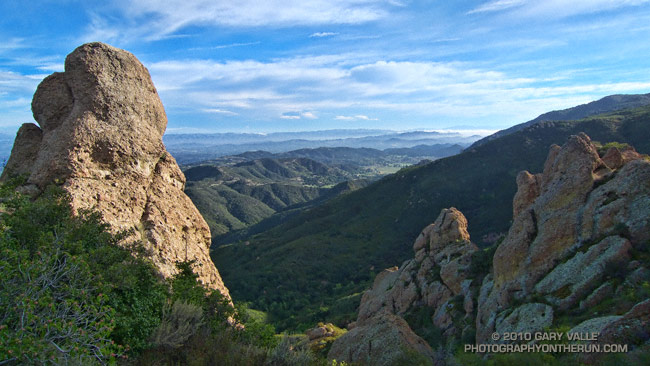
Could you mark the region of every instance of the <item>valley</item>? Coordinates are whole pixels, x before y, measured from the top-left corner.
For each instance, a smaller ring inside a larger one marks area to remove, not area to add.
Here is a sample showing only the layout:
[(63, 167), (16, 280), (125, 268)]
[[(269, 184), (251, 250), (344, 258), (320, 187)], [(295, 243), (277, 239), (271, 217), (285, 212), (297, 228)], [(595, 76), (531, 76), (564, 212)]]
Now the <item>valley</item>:
[(439, 144), (435, 145), (420, 145), (410, 148), (394, 148), (382, 150), (369, 148), (325, 147), (276, 153), (257, 151), (221, 157), (182, 167), (187, 180), (185, 191), (209, 224), (215, 245), (248, 235), (284, 221), (297, 213), (337, 196), (363, 187), (387, 174), (393, 173), (404, 167), (459, 153), (463, 147), (458, 144)]

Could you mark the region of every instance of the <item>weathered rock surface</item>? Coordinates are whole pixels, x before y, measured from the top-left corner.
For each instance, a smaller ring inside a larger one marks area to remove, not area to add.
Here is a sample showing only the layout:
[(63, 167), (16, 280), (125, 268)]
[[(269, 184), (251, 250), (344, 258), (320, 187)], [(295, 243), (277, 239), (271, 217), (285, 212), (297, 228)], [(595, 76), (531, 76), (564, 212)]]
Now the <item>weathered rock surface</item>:
[(535, 292), (540, 294), (547, 295), (546, 298), (560, 309), (565, 310), (574, 305), (579, 299), (592, 292), (602, 282), (603, 270), (608, 265), (625, 266), (629, 258), (629, 253), (631, 246), (628, 240), (617, 236), (611, 236), (592, 246), (584, 253), (580, 251), (567, 261), (557, 266), (535, 286)]
[(570, 329), (567, 333), (595, 333), (600, 334), (604, 328), (621, 318), (621, 316), (605, 316), (603, 317), (593, 318), (585, 321)]
[(51, 74), (40, 83), (32, 102), (32, 111), (40, 128), (33, 124), (26, 124), (20, 129), (2, 179), (17, 175), (27, 176), (26, 188), (36, 192), (53, 183), (60, 185), (71, 195), (73, 210), (92, 208), (101, 212), (105, 221), (111, 224), (114, 230), (135, 230), (130, 239), (141, 239), (152, 253), (152, 259), (163, 275), (169, 277), (176, 272), (175, 261), (196, 260), (195, 269), (203, 283), (229, 297), (228, 292), (209, 256), (210, 236), (209, 228), (191, 201), (183, 192), (185, 179), (174, 159), (166, 150), (162, 142), (167, 120), (163, 106), (146, 68), (131, 53), (100, 43), (91, 43), (80, 46), (65, 59), (65, 72)]
[[(615, 148), (610, 149), (601, 159), (595, 146), (587, 135), (572, 136), (563, 147), (552, 146), (542, 174), (535, 175), (523, 171), (517, 178), (518, 190), (513, 202), (514, 215), (512, 227), (503, 242), (496, 250), (493, 260), (493, 274), (484, 281), (479, 297), (476, 324), (478, 343), (489, 342), (491, 333), (505, 327), (507, 318), (499, 315), (508, 313), (514, 304), (539, 302), (540, 298), (554, 310), (585, 309), (596, 304), (615, 289), (604, 283), (607, 275), (623, 275), (634, 250), (638, 250), (650, 241), (650, 162), (630, 148), (622, 152)], [(638, 262), (643, 271), (648, 263)], [(544, 321), (551, 325), (553, 320), (552, 317)]]
[(368, 365), (374, 365), (378, 366), (395, 364), (399, 358), (404, 356), (404, 350), (413, 350), (432, 359), (434, 355), (430, 346), (412, 331), (404, 319), (398, 316), (386, 313), (382, 313), (369, 322), (359, 325), (345, 334), (334, 342), (328, 354), (328, 359), (334, 359), (347, 362), (357, 362), (361, 361)]
[(333, 325), (330, 323), (320, 326), (306, 330), (305, 333), (310, 341), (317, 340), (321, 338), (330, 337), (334, 335), (335, 331)]
[(496, 328), (497, 333), (501, 334), (515, 332), (515, 333), (544, 331), (543, 330), (551, 325), (553, 320), (553, 308), (549, 305), (537, 303), (528, 303), (518, 307), (511, 312), (505, 311), (509, 314), (501, 314), (497, 315)]
[(637, 304), (621, 317), (609, 323), (601, 329), (598, 339), (598, 343), (607, 344), (637, 344), (641, 342), (647, 342), (650, 338), (650, 298)]
[[(647, 347), (650, 341), (650, 298), (637, 304), (624, 315), (615, 317), (610, 317), (598, 325), (598, 340), (593, 343), (603, 344), (629, 345), (628, 351), (634, 350), (634, 345), (644, 345), (647, 356)], [(599, 364), (598, 361), (602, 354), (594, 353), (582, 354), (581, 361), (587, 364)], [(644, 352), (642, 346), (640, 352)]]
[[(622, 151), (612, 147), (602, 158), (587, 135), (572, 136), (563, 147), (552, 145), (542, 173), (534, 175), (523, 171), (517, 177), (518, 191), (513, 200), (513, 225), (494, 255), (490, 274), (476, 262), (489, 251), (474, 253), (478, 250), (470, 241), (465, 217), (455, 208), (443, 210), (437, 220), (423, 230), (413, 245), (415, 258), (378, 274), (372, 287), (362, 298), (355, 328), (335, 343), (328, 357), (349, 361), (385, 360), (396, 350), (383, 340), (381, 353), (375, 354), (374, 341), (382, 337), (381, 333), (400, 334), (393, 343), (415, 345), (404, 339), (413, 336), (407, 331), (394, 331), (412, 311), (428, 306), (432, 311), (431, 326), (439, 328), (444, 336), (467, 339), (476, 332), (476, 343), (503, 342), (491, 338), (492, 332), (503, 333), (541, 332), (567, 326), (565, 316), (559, 324), (554, 317), (557, 313), (592, 316), (578, 324), (569, 324), (573, 333), (601, 333), (598, 342), (616, 344), (628, 343), (637, 353), (648, 347), (650, 336), (650, 300), (642, 301), (632, 308), (633, 304), (648, 296), (647, 284), (650, 279), (650, 159), (628, 148)], [(594, 361), (591, 354), (584, 357), (587, 362)]]

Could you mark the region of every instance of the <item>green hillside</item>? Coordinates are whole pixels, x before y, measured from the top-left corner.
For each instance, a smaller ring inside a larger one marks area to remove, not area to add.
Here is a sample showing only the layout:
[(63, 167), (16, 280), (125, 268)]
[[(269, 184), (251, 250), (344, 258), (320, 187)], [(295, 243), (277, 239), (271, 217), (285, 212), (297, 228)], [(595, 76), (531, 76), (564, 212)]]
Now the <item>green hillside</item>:
[(233, 165), (225, 165), (219, 166), (210, 164), (194, 166), (185, 170), (187, 181), (185, 192), (191, 198), (210, 226), (213, 238), (235, 230), (240, 230), (257, 223), (270, 216), (291, 206), (302, 204), (321, 198), (332, 197), (335, 190), (330, 192), (330, 188), (341, 182), (354, 179), (365, 174), (369, 174), (366, 168), (339, 166), (330, 166), (314, 160), (305, 158), (286, 158), (282, 159), (263, 158), (254, 160), (240, 162)]
[(551, 144), (563, 144), (570, 135), (585, 132), (596, 141), (616, 141), (629, 143), (645, 154), (650, 152), (650, 106), (575, 121), (542, 122), (468, 150), (461, 154), (423, 165), (406, 168), (367, 187), (333, 199), (324, 204), (291, 217), (283, 224), (236, 243), (216, 248), (213, 252), (213, 258), (235, 300), (252, 302), (252, 307), (267, 311), (280, 328), (303, 328), (325, 318), (342, 324), (352, 319), (361, 293), (375, 274), (384, 268), (399, 264), (412, 255), (412, 243), (421, 229), (436, 218), (442, 208), (455, 206), (466, 215), (473, 240), (479, 244), (487, 234), (505, 232), (509, 226), (512, 214), (511, 202), (516, 189), (515, 178), (518, 172), (525, 169), (536, 173), (541, 170)]
[[(368, 182), (412, 164), (428, 159), (434, 159), (459, 153), (463, 148), (456, 144), (433, 144), (408, 148), (379, 150), (366, 148), (324, 147), (313, 149), (304, 149), (275, 154), (263, 151), (256, 151), (230, 156), (226, 156), (185, 167), (184, 172), (187, 179), (186, 192), (193, 201), (211, 228), (213, 239), (219, 243), (262, 231), (283, 222), (305, 208), (319, 204), (339, 194), (366, 186)], [(251, 225), (257, 225), (248, 230)]]

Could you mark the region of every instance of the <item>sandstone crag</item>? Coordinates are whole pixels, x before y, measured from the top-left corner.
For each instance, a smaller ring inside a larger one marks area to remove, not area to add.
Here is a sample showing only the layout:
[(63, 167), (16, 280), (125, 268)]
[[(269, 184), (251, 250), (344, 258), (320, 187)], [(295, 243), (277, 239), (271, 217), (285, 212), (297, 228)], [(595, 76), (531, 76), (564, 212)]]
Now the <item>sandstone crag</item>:
[[(491, 332), (516, 329), (532, 332), (544, 329), (554, 324), (554, 312), (585, 312), (609, 297), (620, 297), (622, 293), (634, 293), (644, 291), (632, 280), (636, 276), (638, 284), (649, 280), (646, 256), (650, 242), (650, 162), (632, 149), (619, 150), (613, 147), (600, 157), (595, 144), (584, 134), (572, 136), (563, 147), (552, 146), (542, 174), (520, 173), (517, 178), (518, 190), (513, 203), (514, 219), (509, 233), (496, 250), (493, 260), (492, 273), (484, 281), (479, 298), (476, 331), (478, 343), (490, 342)], [(624, 309), (601, 309), (599, 316), (615, 316)], [(530, 309), (537, 309), (532, 315), (512, 317), (519, 311)], [(520, 319), (519, 324), (513, 324), (513, 319)]]
[(102, 213), (104, 219), (115, 230), (133, 230), (130, 239), (141, 239), (152, 253), (152, 260), (166, 278), (176, 273), (175, 262), (194, 259), (197, 265), (195, 269), (203, 283), (229, 297), (228, 292), (209, 256), (210, 236), (209, 228), (194, 205), (183, 192), (185, 178), (174, 159), (165, 149), (162, 139), (167, 123), (165, 111), (147, 70), (131, 53), (100, 43), (91, 43), (80, 46), (65, 59), (65, 72), (51, 74), (40, 83), (32, 102), (33, 115), (39, 125), (25, 124), (19, 129), (11, 156), (1, 179), (19, 175), (27, 176), (27, 183), (20, 189), (36, 195), (49, 184), (58, 184), (71, 195), (73, 210), (94, 209)]

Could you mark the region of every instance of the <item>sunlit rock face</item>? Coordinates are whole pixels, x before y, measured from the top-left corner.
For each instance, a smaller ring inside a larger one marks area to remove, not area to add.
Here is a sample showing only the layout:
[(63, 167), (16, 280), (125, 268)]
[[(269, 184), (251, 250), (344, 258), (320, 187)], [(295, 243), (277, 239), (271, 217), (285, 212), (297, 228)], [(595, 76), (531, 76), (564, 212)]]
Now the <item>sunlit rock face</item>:
[(33, 115), (38, 124), (24, 124), (19, 131), (2, 179), (20, 175), (28, 177), (21, 190), (35, 195), (51, 183), (59, 185), (70, 194), (74, 211), (91, 208), (101, 212), (105, 221), (115, 230), (133, 230), (130, 239), (142, 240), (151, 253), (151, 258), (163, 276), (168, 277), (176, 273), (176, 261), (196, 260), (195, 270), (206, 287), (218, 290), (228, 297), (228, 291), (209, 256), (210, 232), (206, 223), (194, 205), (183, 192), (185, 178), (174, 159), (165, 149), (162, 139), (168, 121), (163, 106), (147, 70), (131, 53), (100, 43), (89, 43), (81, 46), (68, 55), (65, 61), (65, 72), (49, 75), (39, 85), (32, 102)]
[(530, 331), (542, 329), (553, 321), (553, 311), (585, 310), (589, 304), (594, 305), (605, 297), (614, 295), (614, 286), (606, 280), (607, 271), (632, 272), (624, 281), (632, 281), (633, 273), (648, 273), (648, 263), (633, 260), (633, 253), (646, 250), (650, 239), (650, 162), (632, 149), (619, 150), (613, 147), (600, 157), (594, 144), (586, 134), (571, 137), (565, 145), (551, 147), (543, 172), (535, 175), (523, 171), (517, 178), (518, 190), (513, 203), (514, 213), (513, 223), (508, 234), (494, 254), (492, 277), (485, 280), (479, 299), (476, 326), (477, 343), (489, 342), (491, 333), (505, 328), (514, 304), (542, 302), (549, 308), (537, 307), (539, 315), (528, 317), (537, 319), (538, 328), (526, 328)]

